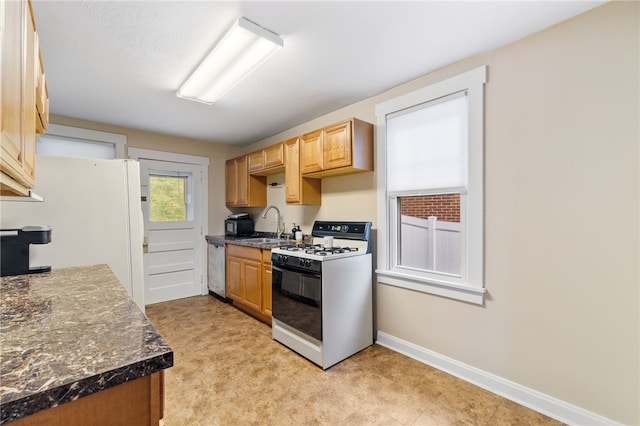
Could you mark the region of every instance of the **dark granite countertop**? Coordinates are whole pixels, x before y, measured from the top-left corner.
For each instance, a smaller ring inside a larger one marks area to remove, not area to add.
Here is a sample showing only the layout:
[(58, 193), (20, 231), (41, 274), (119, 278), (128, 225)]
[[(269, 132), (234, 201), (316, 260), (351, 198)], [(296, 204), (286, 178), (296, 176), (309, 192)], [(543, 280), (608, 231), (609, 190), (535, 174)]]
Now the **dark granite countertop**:
[(236, 237), (221, 235), (208, 235), (204, 238), (210, 243), (219, 242), (217, 243), (233, 244), (264, 249), (270, 249), (284, 245), (294, 243), (293, 241), (286, 238), (289, 234), (284, 234), (280, 241), (272, 242), (266, 242), (258, 241), (258, 239), (265, 238), (275, 238), (274, 234), (262, 232), (257, 232), (250, 236)]
[(151, 323), (129, 296), (107, 265), (61, 269), (40, 274), (3, 277), (0, 283), (0, 424), (5, 423), (168, 368), (173, 365), (173, 351)]

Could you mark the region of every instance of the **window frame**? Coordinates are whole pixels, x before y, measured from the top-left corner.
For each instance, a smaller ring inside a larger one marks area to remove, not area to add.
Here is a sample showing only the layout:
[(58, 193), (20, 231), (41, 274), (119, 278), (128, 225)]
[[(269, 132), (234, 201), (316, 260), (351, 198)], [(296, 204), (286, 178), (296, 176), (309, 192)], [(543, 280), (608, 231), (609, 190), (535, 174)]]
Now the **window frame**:
[[(377, 104), (375, 108), (377, 145), (376, 154), (378, 226), (378, 267), (376, 271), (380, 283), (482, 305), (486, 291), (484, 284), (484, 85), (487, 80), (487, 66), (482, 66), (472, 70)], [(397, 206), (392, 208), (391, 203), (397, 204), (397, 194), (391, 195), (387, 194), (387, 157), (386, 120), (388, 115), (466, 90), (468, 100), (467, 189), (464, 203), (461, 199), (461, 215), (466, 211), (465, 221), (461, 220), (462, 230), (463, 264), (460, 278), (453, 278), (443, 274), (435, 274), (398, 267), (396, 261), (398, 238)]]

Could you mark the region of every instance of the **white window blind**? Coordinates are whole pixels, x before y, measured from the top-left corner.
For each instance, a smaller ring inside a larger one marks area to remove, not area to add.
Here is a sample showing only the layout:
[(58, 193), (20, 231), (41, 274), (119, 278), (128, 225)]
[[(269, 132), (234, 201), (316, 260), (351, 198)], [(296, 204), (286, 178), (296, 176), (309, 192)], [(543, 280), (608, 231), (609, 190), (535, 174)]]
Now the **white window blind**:
[(464, 91), (447, 97), (410, 108), (391, 115), (387, 117), (387, 191), (393, 193), (421, 190), (462, 188), (466, 186), (467, 178), (466, 144), (467, 136), (467, 99)]
[(110, 143), (103, 143), (55, 136), (51, 135), (44, 135), (38, 138), (36, 149), (38, 154), (56, 156), (83, 158), (112, 159), (116, 158), (116, 150), (114, 144)]

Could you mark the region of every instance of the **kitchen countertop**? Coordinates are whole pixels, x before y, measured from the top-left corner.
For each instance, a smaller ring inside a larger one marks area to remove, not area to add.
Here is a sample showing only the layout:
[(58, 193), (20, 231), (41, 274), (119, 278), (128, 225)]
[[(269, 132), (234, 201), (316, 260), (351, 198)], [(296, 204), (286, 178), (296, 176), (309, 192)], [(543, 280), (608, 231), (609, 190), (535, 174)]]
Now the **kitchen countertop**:
[(66, 268), (40, 274), (1, 277), (0, 289), (0, 424), (5, 423), (168, 368), (173, 365), (173, 351), (151, 323), (129, 296), (106, 264), (86, 267)]

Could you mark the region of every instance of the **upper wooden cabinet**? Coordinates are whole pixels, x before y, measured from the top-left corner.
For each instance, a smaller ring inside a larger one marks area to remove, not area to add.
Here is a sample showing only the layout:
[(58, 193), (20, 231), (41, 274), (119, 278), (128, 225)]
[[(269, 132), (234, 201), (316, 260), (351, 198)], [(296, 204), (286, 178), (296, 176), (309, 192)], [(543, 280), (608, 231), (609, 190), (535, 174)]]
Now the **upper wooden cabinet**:
[[(1, 101), (0, 126), (1, 131), (0, 180), (0, 194), (5, 195), (28, 195), (34, 180), (36, 131), (43, 133), (48, 125), (48, 95), (39, 45), (31, 3), (25, 0), (4, 2), (1, 26), (3, 28), (1, 72), (2, 76), (0, 93)], [(42, 115), (37, 110), (37, 93), (41, 93)]]
[(225, 198), (227, 207), (262, 207), (266, 206), (266, 177), (249, 175), (248, 170), (248, 156), (242, 156), (226, 161), (226, 194)]
[(284, 159), (283, 143), (278, 143), (247, 155), (248, 161), (248, 168), (249, 174), (260, 175), (268, 175), (283, 172), (285, 166)]
[(284, 142), (285, 166), (285, 195), (286, 203), (290, 204), (313, 205), (321, 205), (321, 179), (307, 178), (302, 177), (300, 170), (300, 138), (295, 137)]
[(226, 204), (230, 207), (259, 207), (266, 206), (266, 176), (284, 171), (285, 175), (286, 204), (313, 205), (321, 205), (321, 177), (349, 174), (373, 170), (373, 125), (355, 118), (351, 119), (267, 147), (234, 159), (227, 161), (226, 179)]
[(300, 161), (301, 174), (307, 177), (322, 177), (347, 174), (373, 170), (373, 125), (355, 118), (350, 119), (306, 134), (300, 137), (301, 144)]

